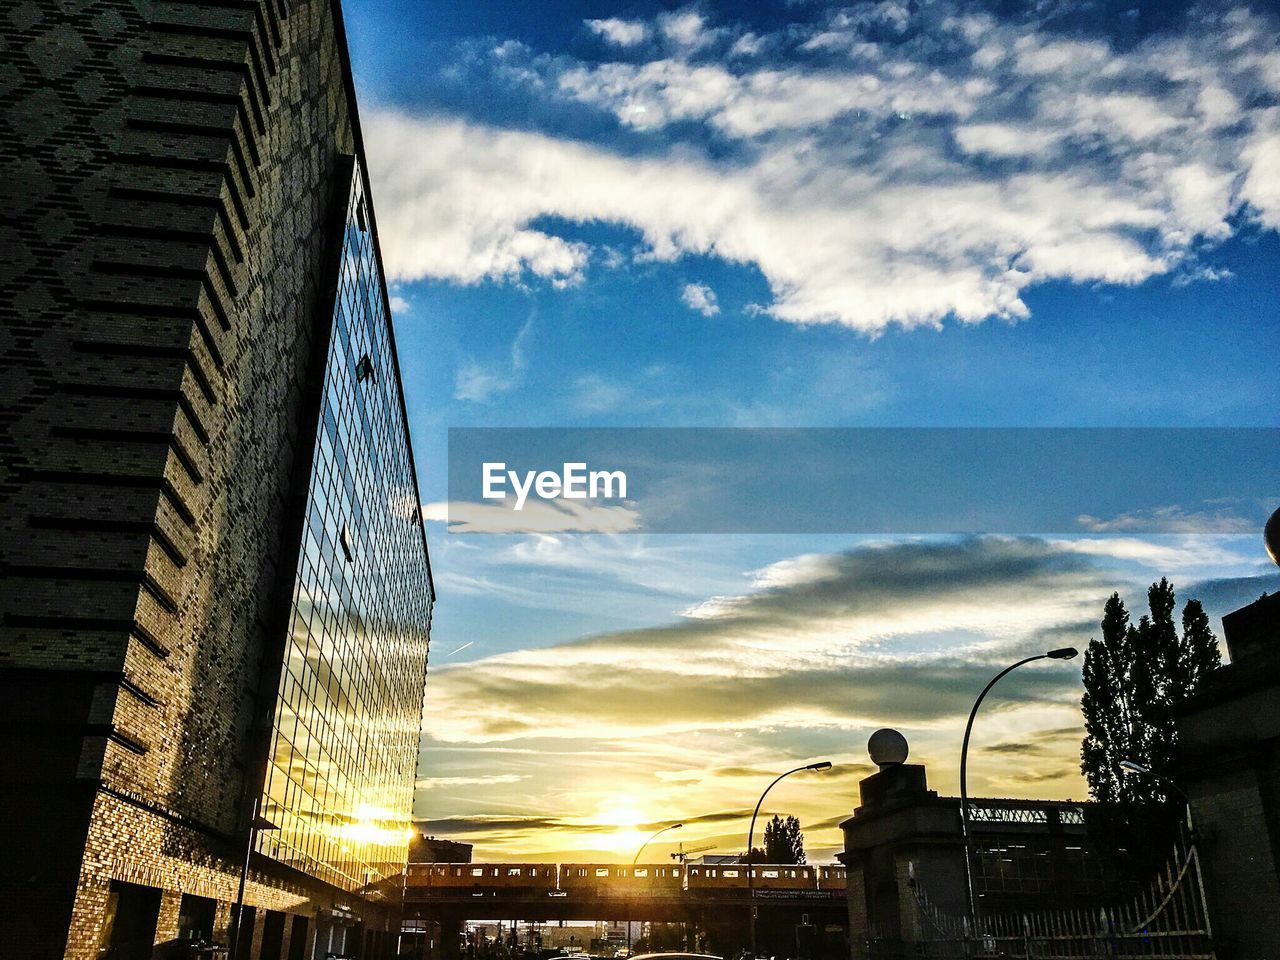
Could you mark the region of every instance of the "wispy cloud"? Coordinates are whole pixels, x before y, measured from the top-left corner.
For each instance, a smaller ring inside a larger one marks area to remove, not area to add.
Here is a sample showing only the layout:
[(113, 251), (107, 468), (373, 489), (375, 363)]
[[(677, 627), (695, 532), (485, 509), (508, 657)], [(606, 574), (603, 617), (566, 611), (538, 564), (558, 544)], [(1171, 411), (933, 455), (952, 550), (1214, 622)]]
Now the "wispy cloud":
[(518, 783), (528, 777), (511, 774), (500, 774), (498, 775), (471, 777), (434, 777), (419, 779), (416, 783), (416, 788), (421, 790), (456, 787), (461, 786), (481, 786)]
[(528, 341), (532, 333), (536, 313), (532, 311), (512, 341), (509, 358), (505, 364), (483, 364), (471, 359), (465, 360), (459, 365), (455, 378), (454, 399), (469, 402), (484, 403), (519, 386), (527, 364), (526, 354)]
[[(546, 133), (495, 128), (463, 119), (374, 110), (366, 125), (388, 270), (399, 279), (438, 277), (462, 283), (535, 277), (560, 285), (581, 280), (593, 253), (583, 241), (560, 236), (546, 218), (622, 225), (638, 232), (650, 259), (708, 254), (760, 269), (773, 293), (766, 312), (789, 323), (840, 323), (872, 334), (893, 323), (909, 326), (1027, 316), (1023, 292), (1047, 280), (1133, 284), (1161, 274), (1215, 276), (1195, 262), (1207, 244), (1225, 239), (1244, 221), (1280, 227), (1280, 108), (1267, 106), (1280, 92), (1273, 20), (1244, 10), (1200, 10), (1184, 34), (1162, 35), (1122, 50), (1103, 39), (1065, 38), (1034, 19), (1004, 21), (932, 5), (912, 10), (892, 2), (834, 16), (819, 29), (795, 25), (763, 37), (711, 22), (692, 8), (645, 21), (591, 21), (591, 29), (618, 44), (649, 34), (663, 39), (662, 50), (643, 62), (588, 62), (504, 48), (501, 70), (514, 71), (563, 108), (605, 112), (646, 141), (633, 151)], [(770, 51), (767, 60), (721, 56), (740, 45)]]
[(606, 505), (558, 498), (549, 500), (529, 500), (519, 512), (499, 502), (459, 501), (437, 501), (423, 505), (423, 520), (447, 523), (449, 531), (455, 533), (518, 533), (541, 534), (566, 533), (622, 533), (638, 529), (642, 524), (640, 513), (634, 506), (626, 504)]
[(1258, 528), (1258, 520), (1240, 515), (1235, 508), (1228, 507), (1189, 510), (1177, 505), (1168, 505), (1151, 510), (1125, 513), (1105, 518), (1082, 514), (1078, 519), (1080, 526), (1089, 532), (1104, 533), (1157, 529), (1173, 532), (1193, 534), (1223, 533), (1245, 533)]
[[(442, 718), (434, 736), (443, 740), (493, 741), (538, 735), (577, 737), (586, 726), (595, 737), (626, 739), (700, 729), (739, 729), (745, 725), (857, 725), (894, 720), (939, 722), (968, 708), (973, 686), (990, 671), (987, 663), (1063, 624), (1071, 629), (1094, 616), (1114, 580), (1085, 558), (1038, 541), (988, 538), (954, 543), (924, 543), (865, 548), (832, 556), (827, 564), (803, 561), (756, 592), (716, 600), (717, 610), (663, 627), (605, 635), (555, 647), (507, 654), (435, 672), (433, 694)], [(1030, 671), (1019, 679), (1022, 697), (1047, 701), (1074, 696), (1075, 681), (1059, 671)]]

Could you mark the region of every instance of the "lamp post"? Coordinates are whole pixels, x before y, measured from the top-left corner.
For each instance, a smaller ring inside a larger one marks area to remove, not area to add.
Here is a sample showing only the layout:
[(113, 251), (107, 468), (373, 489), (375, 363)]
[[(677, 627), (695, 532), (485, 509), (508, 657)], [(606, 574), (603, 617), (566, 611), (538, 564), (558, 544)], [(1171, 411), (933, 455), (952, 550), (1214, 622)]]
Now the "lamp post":
[[(632, 862), (632, 879), (634, 879), (634, 868), (638, 862), (639, 856), (648, 845), (660, 835), (668, 831), (682, 828), (683, 823), (676, 823), (662, 828), (657, 831), (647, 838), (637, 851)], [(631, 920), (630, 899), (628, 899), (627, 938), (627, 948), (629, 954), (631, 947)]]
[(829, 769), (833, 766), (830, 761), (822, 761), (788, 770), (773, 780), (761, 795), (752, 816), (749, 829), (746, 859), (746, 866), (748, 885), (748, 895), (751, 960), (755, 960), (757, 950), (756, 929), (757, 908), (754, 902), (754, 873), (752, 859), (754, 836), (754, 828), (760, 808), (769, 791), (781, 780), (793, 774), (804, 771), (820, 771)]
[(261, 831), (279, 829), (276, 825), (260, 816), (260, 798), (255, 798), (250, 821), (244, 861), (242, 867), (235, 907), (235, 922), (227, 960), (237, 960), (243, 923), (244, 897), (250, 860), (253, 851), (256, 835)]
[(970, 937), (976, 930), (976, 899), (972, 866), (972, 840), (969, 827), (967, 779), (967, 757), (972, 727), (979, 708), (989, 691), (1005, 676), (1017, 668), (1042, 659), (1069, 660), (1078, 656), (1078, 650), (1070, 647), (1051, 650), (1045, 653), (1025, 658), (1003, 669), (988, 682), (974, 703), (969, 715), (963, 739), (960, 768), (961, 814), (962, 836), (965, 854), (967, 923), (968, 929), (965, 939), (967, 956)]

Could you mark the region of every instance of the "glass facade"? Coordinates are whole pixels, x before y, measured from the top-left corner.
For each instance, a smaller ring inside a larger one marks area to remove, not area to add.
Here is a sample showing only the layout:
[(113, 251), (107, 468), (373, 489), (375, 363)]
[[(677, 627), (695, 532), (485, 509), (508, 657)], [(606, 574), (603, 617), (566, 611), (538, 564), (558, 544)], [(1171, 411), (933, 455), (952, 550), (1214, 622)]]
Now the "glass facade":
[(415, 776), (433, 595), (387, 308), (358, 164), (352, 179), (303, 538), (293, 594), (291, 624), (275, 712), (271, 758), (262, 799), (262, 813), (277, 829), (258, 833), (258, 851), (345, 890), (371, 889), (405, 865)]

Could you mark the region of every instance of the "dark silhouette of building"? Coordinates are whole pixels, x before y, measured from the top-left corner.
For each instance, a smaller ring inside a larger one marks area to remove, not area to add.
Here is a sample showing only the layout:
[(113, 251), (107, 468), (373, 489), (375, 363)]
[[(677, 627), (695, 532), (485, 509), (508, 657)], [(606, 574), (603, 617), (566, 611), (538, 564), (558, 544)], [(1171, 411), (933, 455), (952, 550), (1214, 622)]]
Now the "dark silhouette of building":
[(1222, 623), (1231, 661), (1206, 678), (1195, 695), (1180, 705), (1178, 722), (1181, 768), (1178, 775), (1186, 787), (1194, 828), (1198, 834), (1208, 903), (1218, 955), (1224, 958), (1280, 957), (1280, 647), (1280, 594), (1272, 594), (1223, 617)]
[(418, 833), (410, 842), (408, 859), (409, 863), (438, 863), (451, 864), (470, 863), (472, 859), (473, 845)]
[[(879, 771), (860, 782), (860, 805), (842, 825), (845, 852), (838, 858), (845, 864), (851, 941), (855, 951), (869, 940), (909, 946), (935, 932), (923, 928), (931, 914), (960, 919), (966, 915), (966, 878), (959, 798), (940, 796), (928, 787), (925, 766), (905, 763), (905, 743), (900, 762), (881, 763)], [(1122, 888), (1105, 871), (1103, 858), (1089, 841), (1085, 821), (1087, 803), (969, 798), (975, 891), (982, 914), (1084, 906), (1114, 898)]]
[(3, 767), (0, 771), (0, 958), (150, 958), (154, 944), (194, 937), (228, 943), (255, 808), (260, 818), (244, 896), (242, 957), (386, 956), (399, 929), (393, 894), (405, 861), (433, 590), (341, 14), (325, 0), (180, 0), (148, 2), (6, 2), (5, 109), (0, 124), (5, 257), (0, 273), (0, 556), (4, 573), (0, 655)]

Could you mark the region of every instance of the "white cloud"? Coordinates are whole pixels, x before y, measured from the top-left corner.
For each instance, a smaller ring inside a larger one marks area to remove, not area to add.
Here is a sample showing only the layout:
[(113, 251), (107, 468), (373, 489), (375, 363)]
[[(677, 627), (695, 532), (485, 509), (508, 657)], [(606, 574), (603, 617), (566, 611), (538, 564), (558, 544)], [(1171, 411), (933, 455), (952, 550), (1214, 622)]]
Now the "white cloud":
[(715, 35), (707, 30), (705, 18), (695, 10), (687, 9), (681, 11), (659, 15), (658, 22), (661, 32), (667, 39), (680, 46), (692, 50), (699, 48), (709, 42)]
[(1250, 140), (1243, 153), (1248, 171), (1243, 187), (1243, 196), (1256, 210), (1262, 223), (1273, 229), (1280, 229), (1280, 109), (1274, 108), (1269, 111), (1271, 129), (1257, 134)]
[(720, 309), (715, 292), (707, 284), (691, 283), (685, 286), (681, 295), (682, 302), (691, 309), (696, 311), (707, 317), (713, 316), (719, 313)]
[(649, 28), (643, 21), (631, 21), (614, 18), (594, 19), (584, 21), (591, 30), (612, 44), (623, 47), (630, 47), (642, 43), (649, 35)]
[(411, 302), (401, 295), (391, 294), (389, 301), (389, 305), (393, 315), (398, 316), (411, 313)]
[(766, 42), (759, 36), (754, 33), (748, 32), (736, 38), (728, 52), (729, 57), (747, 57), (754, 56), (762, 51)]
[[(456, 119), (374, 110), (365, 125), (386, 263), (392, 279), (432, 277), (464, 283), (534, 277), (561, 286), (582, 281), (593, 253), (585, 242), (559, 236), (553, 221), (615, 224), (638, 232), (649, 260), (704, 254), (759, 269), (773, 293), (765, 312), (795, 324), (837, 323), (873, 334), (893, 323), (910, 326), (1026, 317), (1025, 289), (1048, 280), (1134, 284), (1160, 274), (1197, 275), (1196, 250), (1232, 234), (1232, 216), (1248, 204), (1265, 227), (1280, 228), (1280, 109), (1249, 106), (1280, 94), (1280, 58), (1270, 48), (1271, 24), (1250, 13), (1203, 14), (1197, 29), (1119, 50), (1101, 41), (1063, 40), (1037, 26), (972, 17), (944, 19), (896, 44), (872, 42), (866, 30), (905, 27), (905, 9), (880, 3), (871, 20), (839, 17), (819, 31), (781, 30), (748, 44), (781, 52), (769, 62), (704, 61), (693, 51), (730, 32), (688, 9), (640, 25), (667, 38), (667, 54), (647, 62), (584, 63), (526, 54), (525, 68), (546, 80), (538, 86), (571, 106), (606, 111), (650, 141), (646, 149), (628, 152), (537, 132), (500, 129)], [(726, 148), (712, 152), (670, 142), (676, 124), (699, 124)], [(815, 66), (800, 53), (815, 46), (848, 53), (848, 62)], [(483, 392), (490, 381), (472, 375), (468, 392)]]

